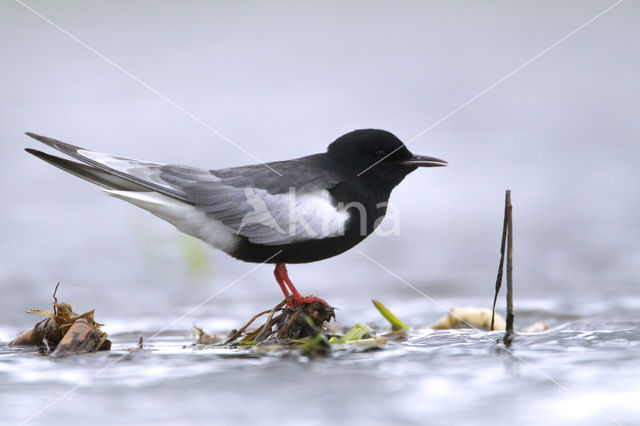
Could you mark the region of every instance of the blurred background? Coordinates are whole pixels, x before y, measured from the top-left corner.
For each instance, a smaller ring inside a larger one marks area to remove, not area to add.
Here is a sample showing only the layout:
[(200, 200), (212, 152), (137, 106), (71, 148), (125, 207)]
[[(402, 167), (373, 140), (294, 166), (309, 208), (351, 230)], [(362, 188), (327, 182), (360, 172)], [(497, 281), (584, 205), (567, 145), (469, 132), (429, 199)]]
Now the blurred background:
[[(239, 7), (233, 2), (111, 2), (105, 3), (28, 1), (29, 5), (94, 50), (85, 47), (15, 1), (1, 4), (0, 152), (2, 193), (0, 263), (2, 337), (32, 322), (23, 310), (48, 306), (54, 285), (60, 280), (59, 296), (80, 309), (96, 308), (100, 321), (129, 314), (132, 319), (153, 317), (168, 321), (240, 277), (239, 281), (203, 308), (208, 317), (246, 316), (247, 310), (275, 305), (281, 296), (268, 264), (242, 278), (254, 265), (242, 263), (179, 234), (168, 224), (124, 202), (101, 195), (100, 190), (23, 152), (24, 147), (44, 148), (23, 134), (28, 130), (102, 152), (155, 161), (219, 169), (257, 161), (162, 98), (159, 93), (265, 162), (321, 152), (337, 137), (356, 128), (385, 128), (407, 141), (611, 5), (610, 1), (331, 3), (249, 3)], [(356, 247), (446, 306), (469, 295), (490, 304), (497, 266), (505, 188), (514, 191), (516, 301), (550, 300), (576, 310), (583, 302), (637, 304), (640, 297), (639, 96), (640, 44), (637, 3), (625, 1), (409, 144), (411, 151), (449, 160), (449, 168), (420, 170), (408, 177), (391, 195), (399, 210), (400, 236), (372, 236)], [(421, 296), (353, 250), (330, 260), (288, 268), (300, 291), (320, 295), (348, 313), (368, 310), (371, 297), (411, 301)], [(425, 309), (440, 310), (421, 298)]]

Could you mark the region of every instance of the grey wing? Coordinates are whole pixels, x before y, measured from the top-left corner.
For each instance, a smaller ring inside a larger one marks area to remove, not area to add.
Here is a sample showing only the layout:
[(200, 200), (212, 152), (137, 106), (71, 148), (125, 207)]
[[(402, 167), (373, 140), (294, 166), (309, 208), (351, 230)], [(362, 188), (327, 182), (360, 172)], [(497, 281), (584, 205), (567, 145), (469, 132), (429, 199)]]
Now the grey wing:
[(183, 191), (197, 208), (213, 218), (219, 220), (236, 234), (246, 237), (252, 243), (268, 245), (288, 244), (300, 241), (340, 235), (350, 215), (334, 204), (329, 191), (339, 180), (339, 176), (294, 160), (269, 164), (283, 173), (281, 177), (263, 165), (248, 166), (219, 170), (206, 171), (183, 166), (168, 165), (162, 168), (160, 178)]
[(269, 245), (287, 244), (298, 241), (340, 235), (349, 216), (347, 212), (335, 206), (328, 191), (340, 181), (339, 176), (297, 160), (271, 163), (276, 170), (282, 171), (282, 177), (263, 165), (256, 165), (211, 171), (188, 166), (168, 165), (95, 152), (50, 138), (30, 133), (26, 134), (84, 163), (78, 163), (31, 149), (28, 152), (70, 173), (108, 189), (123, 191), (144, 192), (156, 192), (193, 205), (208, 216), (219, 221), (235, 234), (246, 237), (253, 243)]

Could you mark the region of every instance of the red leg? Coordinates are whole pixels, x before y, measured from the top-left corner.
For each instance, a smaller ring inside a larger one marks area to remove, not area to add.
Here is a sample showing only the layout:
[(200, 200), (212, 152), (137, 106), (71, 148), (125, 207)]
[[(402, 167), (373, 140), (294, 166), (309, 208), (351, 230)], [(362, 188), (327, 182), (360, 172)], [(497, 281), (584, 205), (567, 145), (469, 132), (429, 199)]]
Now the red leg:
[(283, 293), (285, 298), (289, 297), (289, 292), (286, 286), (285, 285), (283, 278), (280, 276), (278, 268), (280, 264), (278, 264), (274, 270), (274, 274), (275, 278)]
[(289, 288), (294, 297), (293, 304), (298, 305), (302, 304), (306, 304), (314, 302), (319, 302), (323, 304), (328, 306), (327, 302), (317, 297), (313, 296), (309, 296), (303, 297), (297, 290), (289, 278), (286, 267), (284, 263), (280, 263), (276, 265), (274, 272), (277, 281), (286, 297), (290, 296), (284, 285)]

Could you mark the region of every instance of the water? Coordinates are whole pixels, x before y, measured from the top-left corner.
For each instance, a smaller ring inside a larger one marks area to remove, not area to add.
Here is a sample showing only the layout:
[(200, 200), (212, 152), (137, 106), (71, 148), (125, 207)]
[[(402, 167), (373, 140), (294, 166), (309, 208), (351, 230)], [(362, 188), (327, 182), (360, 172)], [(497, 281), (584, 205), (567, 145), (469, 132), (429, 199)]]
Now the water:
[[(279, 302), (271, 267), (245, 264), (180, 237), (171, 227), (25, 154), (22, 148), (38, 145), (22, 134), (30, 130), (101, 151), (147, 159), (213, 168), (253, 163), (253, 159), (17, 3), (0, 4), (0, 49), (3, 59), (0, 82), (0, 191), (2, 195), (0, 260), (0, 422), (19, 423), (82, 383), (80, 387), (30, 420), (34, 425), (62, 417), (70, 424), (251, 422), (304, 423), (505, 424), (640, 424), (638, 372), (640, 281), (639, 121), (636, 115), (640, 73), (638, 3), (624, 2), (409, 144), (411, 151), (449, 160), (450, 168), (415, 172), (391, 195), (400, 219), (399, 235), (370, 237), (349, 253), (317, 263), (289, 267), (290, 276), (302, 292), (317, 294), (337, 306), (340, 327), (363, 321), (382, 331), (386, 326), (369, 302), (380, 299), (412, 328), (408, 343), (393, 342), (377, 352), (341, 352), (313, 361), (296, 354), (256, 355), (242, 351), (192, 348), (191, 325), (222, 334), (244, 323), (250, 315)], [(319, 152), (340, 134), (361, 127), (388, 128), (406, 142), (613, 3), (601, 1), (519, 3), (508, 6), (473, 2), (388, 5), (247, 5), (243, 10), (231, 3), (156, 3), (152, 11), (141, 4), (111, 2), (109, 8), (77, 2), (57, 6), (34, 0), (29, 5), (259, 158), (267, 162)], [(547, 321), (548, 332), (520, 336), (508, 353), (495, 344), (496, 335), (466, 331), (431, 331), (427, 328), (454, 306), (490, 306), (498, 256), (505, 188), (514, 191), (516, 326)], [(7, 348), (6, 343), (37, 321), (26, 309), (50, 307), (53, 287), (60, 280), (59, 298), (81, 312), (93, 308), (114, 342), (112, 352), (53, 361), (33, 353)], [(168, 330), (112, 366), (95, 375), (145, 339), (168, 326)]]
[[(552, 320), (552, 328), (545, 332), (520, 335), (509, 351), (496, 343), (501, 334), (469, 330), (435, 331), (425, 328), (412, 331), (407, 342), (389, 342), (383, 349), (372, 351), (337, 351), (328, 357), (310, 359), (295, 352), (266, 353), (248, 349), (195, 348), (187, 330), (172, 330), (147, 343), (144, 350), (128, 353), (136, 346), (138, 333), (113, 333), (114, 346), (111, 352), (52, 361), (36, 354), (1, 348), (0, 369), (5, 420), (12, 423), (21, 421), (41, 407), (54, 403), (29, 424), (47, 424), (53, 419), (67, 419), (71, 424), (95, 423), (175, 424), (188, 421), (199, 423), (265, 422), (271, 424), (357, 424), (508, 424), (636, 424), (640, 412), (637, 406), (640, 342), (639, 320), (623, 319), (628, 313), (619, 313), (609, 320), (604, 315), (570, 321)], [(531, 317), (544, 317), (543, 313), (530, 312)]]

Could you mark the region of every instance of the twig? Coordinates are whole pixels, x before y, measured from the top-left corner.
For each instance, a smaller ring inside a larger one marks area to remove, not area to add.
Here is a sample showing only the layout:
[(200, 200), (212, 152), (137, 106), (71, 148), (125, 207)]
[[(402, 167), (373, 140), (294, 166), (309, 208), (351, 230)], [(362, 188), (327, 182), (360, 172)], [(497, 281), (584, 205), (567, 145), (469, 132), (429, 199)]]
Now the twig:
[(246, 329), (249, 326), (259, 317), (270, 312), (270, 310), (266, 310), (266, 311), (261, 312), (252, 317), (243, 327), (238, 330), (234, 330), (225, 342), (225, 344), (229, 344), (230, 343), (239, 337)]
[[(225, 345), (230, 343), (237, 339), (257, 318), (265, 314), (270, 313), (270, 318), (276, 310), (280, 310), (283, 306), (291, 300), (293, 296), (290, 296), (284, 300), (273, 308), (274, 309), (264, 311), (259, 313), (255, 315), (241, 328), (230, 335), (224, 343)], [(260, 330), (264, 327), (261, 327), (257, 330)]]
[[(265, 339), (272, 334), (273, 325), (277, 323), (281, 319), (284, 314), (282, 312), (271, 320), (267, 322), (253, 331), (246, 334), (239, 342), (260, 341)], [(274, 312), (276, 310), (271, 310)]]
[(58, 315), (57, 310), (58, 301), (56, 295), (60, 282), (58, 282), (54, 290), (53, 297), (54, 301), (53, 308), (54, 317)]
[(502, 282), (505, 259), (505, 252), (506, 256), (507, 304), (506, 332), (503, 341), (507, 346), (512, 342), (514, 316), (513, 303), (513, 279), (512, 275), (513, 269), (512, 265), (513, 257), (513, 221), (511, 197), (511, 191), (506, 189), (505, 198), (505, 205), (501, 246), (501, 254), (497, 277), (495, 287), (495, 292), (493, 302), (490, 330), (494, 330), (495, 310), (497, 299)]
[(296, 321), (300, 313), (306, 305), (297, 305), (294, 310), (289, 316), (284, 319), (285, 320), (284, 324), (281, 324), (278, 330), (278, 338), (286, 337), (288, 331)]
[[(254, 339), (259, 342), (264, 340), (271, 334), (272, 326), (272, 321), (275, 311), (281, 309), (285, 302), (283, 302), (272, 309), (266, 321), (258, 335)], [(279, 319), (280, 315), (276, 318)], [(288, 296), (291, 297), (293, 296)]]
[(514, 318), (513, 301), (513, 279), (512, 275), (513, 247), (513, 222), (512, 213), (511, 194), (510, 190), (507, 189), (506, 198), (508, 217), (508, 229), (507, 252), (507, 307), (506, 328), (506, 332), (504, 340), (507, 345), (512, 341), (511, 336), (514, 332), (513, 327)]
[(510, 190), (507, 190), (505, 197), (505, 204), (503, 224), (503, 228), (500, 253), (501, 253), (498, 272), (495, 286), (495, 290), (492, 311), (490, 330), (493, 331), (494, 327), (495, 309), (498, 295), (501, 287), (503, 275), (503, 268), (505, 256), (505, 250), (508, 226), (508, 199), (510, 199)]

